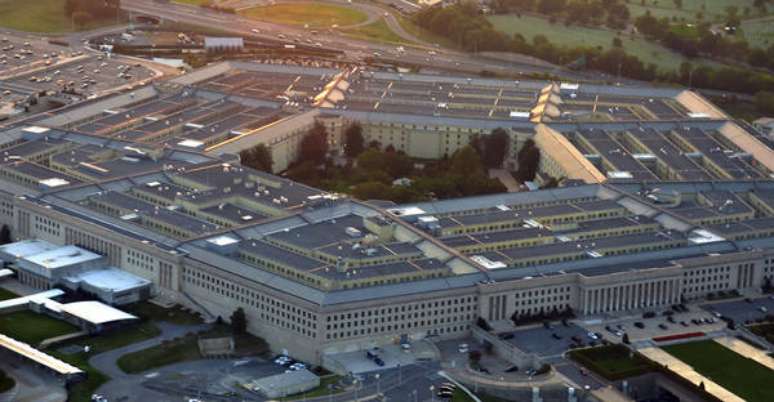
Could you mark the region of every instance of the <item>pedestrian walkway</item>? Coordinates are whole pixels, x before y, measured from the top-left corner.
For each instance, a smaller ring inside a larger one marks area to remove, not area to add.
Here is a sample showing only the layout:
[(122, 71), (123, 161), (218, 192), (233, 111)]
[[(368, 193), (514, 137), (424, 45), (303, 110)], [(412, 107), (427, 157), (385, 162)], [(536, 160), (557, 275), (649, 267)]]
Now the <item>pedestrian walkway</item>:
[(743, 356), (753, 360), (773, 370), (774, 370), (774, 358), (770, 357), (767, 352), (758, 349), (741, 340), (730, 337), (720, 337), (713, 340)]
[(650, 347), (637, 350), (642, 354), (652, 360), (664, 365), (671, 371), (697, 385), (703, 382), (706, 391), (725, 402), (744, 402), (744, 400), (723, 387), (697, 372), (689, 365), (671, 355), (660, 348)]

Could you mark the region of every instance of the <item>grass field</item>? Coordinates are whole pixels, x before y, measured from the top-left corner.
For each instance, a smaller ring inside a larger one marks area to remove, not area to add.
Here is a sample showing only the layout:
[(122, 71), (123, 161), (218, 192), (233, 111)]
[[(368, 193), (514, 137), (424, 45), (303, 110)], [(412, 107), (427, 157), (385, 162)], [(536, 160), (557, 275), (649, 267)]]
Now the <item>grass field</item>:
[[(738, 14), (744, 18), (744, 9), (749, 7), (751, 16), (756, 16), (760, 14), (753, 6), (754, 0), (682, 0), (682, 7), (678, 10), (672, 0), (646, 0), (644, 7), (640, 0), (629, 0), (627, 4), (633, 19), (643, 14), (648, 10), (655, 16), (659, 18), (664, 17), (672, 18), (674, 16), (678, 18), (684, 18), (688, 21), (695, 21), (697, 12), (701, 12), (705, 15), (705, 20), (717, 20), (726, 14), (726, 8), (730, 6), (734, 6), (738, 7)], [(773, 8), (769, 6), (768, 12), (771, 12)]]
[(78, 331), (78, 328), (68, 323), (43, 315), (28, 311), (21, 311), (8, 314), (0, 315), (0, 332), (15, 339), (29, 344), (34, 346), (46, 339), (71, 333)]
[(765, 48), (774, 43), (774, 16), (764, 19), (760, 19), (745, 21), (742, 22), (741, 27), (741, 33), (751, 46)]
[(663, 347), (665, 351), (693, 367), (698, 372), (749, 402), (769, 402), (774, 400), (774, 371), (750, 359), (746, 358), (723, 346), (711, 340), (707, 340)]
[[(518, 33), (530, 41), (538, 34), (542, 34), (552, 43), (559, 46), (567, 46), (571, 47), (584, 46), (607, 49), (611, 47), (613, 39), (617, 36), (616, 32), (607, 30), (573, 26), (568, 27), (560, 23), (551, 24), (547, 19), (531, 16), (524, 16), (520, 18), (514, 15), (498, 15), (487, 17), (497, 29), (511, 35)], [(636, 56), (646, 64), (652, 63), (665, 72), (677, 69), (682, 62), (686, 60), (683, 56), (660, 45), (641, 38), (632, 38), (628, 36), (622, 36), (623, 47), (628, 53)]]
[(342, 32), (347, 36), (355, 38), (386, 43), (398, 44), (407, 43), (404, 39), (394, 33), (383, 19), (380, 19), (376, 22), (363, 26), (347, 29), (343, 29)]
[(0, 369), (0, 393), (2, 393), (11, 390), (15, 385), (15, 380), (12, 378), (7, 376), (5, 372), (4, 371)]
[(314, 3), (310, 2), (308, 3), (290, 3), (270, 5), (251, 8), (239, 11), (240, 14), (246, 17), (258, 20), (290, 25), (298, 25), (302, 26), (308, 24), (310, 28), (328, 28), (335, 24), (341, 27), (350, 26), (364, 22), (369, 18), (366, 14), (360, 11), (330, 4)]
[(591, 370), (605, 378), (612, 380), (617, 380), (632, 376), (641, 374), (651, 370), (652, 366), (650, 361), (638, 354), (634, 354), (626, 347), (622, 345), (610, 345), (571, 351), (569, 354), (572, 359), (578, 361)]
[(770, 323), (758, 324), (749, 326), (749, 330), (755, 334), (764, 338), (771, 343), (774, 343), (774, 323), (768, 322)]
[(200, 6), (206, 5), (211, 3), (211, 0), (173, 0), (174, 3), (187, 4), (191, 5)]
[[(33, 0), (29, 1), (9, 0), (0, 0), (0, 26), (16, 30), (34, 32), (49, 32), (53, 33), (68, 32), (72, 31), (73, 27), (71, 19), (65, 15), (63, 7), (64, 5), (64, 0)], [(115, 18), (107, 20), (102, 20), (96, 21), (84, 27), (85, 30), (92, 29), (102, 26), (110, 25), (115, 23)]]
[(18, 295), (12, 292), (2, 288), (0, 288), (0, 300), (6, 300), (16, 298), (18, 297)]

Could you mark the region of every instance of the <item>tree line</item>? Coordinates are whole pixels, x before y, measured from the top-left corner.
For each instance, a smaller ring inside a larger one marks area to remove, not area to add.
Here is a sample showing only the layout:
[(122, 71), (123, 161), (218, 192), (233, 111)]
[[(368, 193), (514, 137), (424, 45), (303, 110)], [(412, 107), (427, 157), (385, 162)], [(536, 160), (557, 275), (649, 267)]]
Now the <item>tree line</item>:
[(589, 25), (596, 26), (605, 26), (611, 29), (624, 29), (629, 21), (631, 16), (628, 8), (622, 0), (493, 0), (492, 9), (496, 14), (509, 14), (514, 13), (518, 15), (531, 12), (538, 13), (546, 16), (553, 21), (561, 19), (567, 24)]
[(634, 79), (646, 81), (657, 81), (677, 83), (705, 88), (747, 93), (755, 93), (761, 90), (774, 91), (774, 77), (770, 74), (733, 67), (725, 67), (715, 68), (702, 65), (694, 68), (690, 63), (685, 63), (685, 68), (680, 71), (660, 72), (655, 64), (646, 64), (636, 56), (628, 54), (621, 46), (614, 46), (605, 50), (595, 47), (576, 47), (558, 46), (552, 43), (544, 35), (536, 35), (530, 43), (520, 34), (509, 36), (497, 30), (479, 11), (476, 5), (469, 3), (461, 3), (443, 8), (437, 7), (423, 9), (415, 17), (414, 21), (423, 28), (453, 40), (462, 48), (468, 51), (506, 51), (531, 55), (555, 64), (582, 67)]

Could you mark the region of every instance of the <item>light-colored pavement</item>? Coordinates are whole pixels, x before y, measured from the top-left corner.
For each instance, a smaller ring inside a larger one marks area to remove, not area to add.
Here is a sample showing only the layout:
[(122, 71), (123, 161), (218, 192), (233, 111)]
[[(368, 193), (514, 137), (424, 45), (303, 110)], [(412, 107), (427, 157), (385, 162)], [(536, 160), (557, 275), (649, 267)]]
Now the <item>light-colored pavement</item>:
[(516, 179), (512, 176), (510, 172), (504, 169), (490, 169), (489, 174), (490, 178), (494, 178), (499, 180), (506, 188), (508, 192), (516, 192), (520, 191), (520, 186)]
[(714, 339), (714, 341), (732, 350), (742, 356), (749, 358), (773, 370), (774, 370), (774, 358), (770, 357), (766, 352), (758, 349), (738, 339), (730, 337), (719, 337)]
[(62, 383), (54, 377), (40, 370), (34, 368), (25, 363), (16, 364), (10, 361), (0, 361), (0, 366), (7, 374), (15, 379), (16, 383), (16, 387), (8, 393), (0, 396), (0, 401), (17, 402), (65, 402), (67, 398), (67, 392)]
[(697, 385), (703, 382), (706, 391), (714, 395), (724, 402), (744, 402), (744, 400), (723, 387), (697, 372), (689, 365), (676, 358), (659, 348), (652, 347), (648, 347), (637, 350), (647, 357), (664, 365), (670, 370)]

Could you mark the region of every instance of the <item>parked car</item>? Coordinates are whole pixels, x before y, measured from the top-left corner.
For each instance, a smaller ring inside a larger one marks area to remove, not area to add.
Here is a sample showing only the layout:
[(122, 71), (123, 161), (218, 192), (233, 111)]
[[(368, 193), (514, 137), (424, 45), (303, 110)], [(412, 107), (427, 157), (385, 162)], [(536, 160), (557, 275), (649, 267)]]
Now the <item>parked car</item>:
[(640, 322), (635, 322), (634, 325), (636, 327), (640, 329), (646, 328), (645, 327), (644, 323)]

